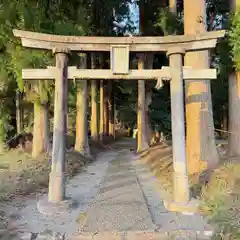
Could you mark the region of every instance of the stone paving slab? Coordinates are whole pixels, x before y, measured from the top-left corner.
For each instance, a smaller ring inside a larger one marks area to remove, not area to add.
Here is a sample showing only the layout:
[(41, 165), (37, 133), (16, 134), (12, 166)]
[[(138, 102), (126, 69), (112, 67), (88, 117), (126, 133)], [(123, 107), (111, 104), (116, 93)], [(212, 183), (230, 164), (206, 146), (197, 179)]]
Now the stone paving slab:
[(208, 236), (204, 235), (204, 233), (197, 233), (193, 231), (186, 231), (166, 232), (162, 231), (160, 232), (148, 231), (132, 231), (128, 232), (105, 232), (93, 233), (95, 232), (89, 233), (82, 233), (79, 235), (68, 240), (208, 240), (211, 238)]
[(81, 231), (84, 232), (114, 231), (118, 232), (125, 231), (131, 231), (150, 230), (155, 228), (151, 216), (149, 212), (135, 173), (132, 168), (131, 163), (128, 159), (124, 159), (124, 155), (121, 154), (121, 158), (115, 160), (110, 163), (105, 177), (100, 186), (100, 190), (96, 200), (87, 212), (87, 216), (86, 221), (83, 225)]

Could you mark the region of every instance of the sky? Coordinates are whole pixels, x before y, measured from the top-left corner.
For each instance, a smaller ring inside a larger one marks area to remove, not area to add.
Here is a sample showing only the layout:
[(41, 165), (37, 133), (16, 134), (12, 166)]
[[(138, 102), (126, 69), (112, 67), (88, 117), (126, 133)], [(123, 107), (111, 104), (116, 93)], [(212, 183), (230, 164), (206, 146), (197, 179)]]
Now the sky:
[(137, 4), (133, 3), (131, 4), (130, 5), (131, 20), (135, 23), (134, 24), (137, 28), (136, 32), (140, 31), (139, 30), (138, 28), (139, 24), (139, 10)]

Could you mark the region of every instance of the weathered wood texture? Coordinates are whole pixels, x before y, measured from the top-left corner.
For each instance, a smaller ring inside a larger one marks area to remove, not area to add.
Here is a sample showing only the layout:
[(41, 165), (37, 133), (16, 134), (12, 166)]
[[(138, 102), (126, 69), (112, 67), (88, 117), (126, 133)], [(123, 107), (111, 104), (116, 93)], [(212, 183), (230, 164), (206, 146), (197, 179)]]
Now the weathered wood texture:
[(114, 93), (114, 81), (108, 81), (108, 85), (109, 99), (108, 105), (109, 109), (109, 135), (113, 137), (115, 140), (115, 116), (114, 109), (115, 111), (114, 100), (115, 100)]
[(240, 110), (238, 105), (236, 104), (240, 104), (240, 72), (235, 73), (235, 72), (231, 74), (230, 73), (229, 80), (229, 135), (228, 139), (229, 141), (228, 148), (228, 152), (229, 156), (233, 157), (240, 156), (240, 149), (239, 145), (240, 141)]
[(109, 109), (108, 102), (109, 104), (109, 99), (110, 95), (109, 97), (108, 81), (105, 81), (104, 84), (104, 107), (103, 105), (104, 109), (104, 135), (107, 136), (109, 135)]
[(44, 132), (42, 128), (44, 127), (43, 108), (43, 106), (37, 102), (35, 102), (34, 105), (34, 115), (33, 134), (33, 140), (32, 155), (33, 157), (37, 157), (40, 154), (44, 152)]
[(127, 45), (120, 45), (116, 46), (111, 46), (111, 53), (110, 57), (111, 61), (111, 71), (112, 69), (113, 74), (128, 74), (129, 70), (129, 46)]
[[(240, 142), (240, 73), (239, 71), (235, 71), (229, 75), (228, 81), (229, 85), (229, 125), (228, 148), (228, 152), (229, 156), (240, 156), (240, 146), (239, 148)], [(236, 10), (236, 9), (240, 7), (240, 1), (238, 0), (231, 0), (230, 2), (231, 6), (231, 10), (234, 14)]]
[(96, 80), (92, 80), (91, 83), (91, 136), (92, 140), (97, 141), (99, 137), (98, 130), (98, 107), (97, 94), (98, 90), (97, 86), (97, 82)]
[[(75, 146), (75, 150), (86, 156), (90, 156), (90, 151), (88, 139), (88, 121), (87, 117), (88, 107), (87, 101), (88, 97), (88, 93), (87, 80), (77, 81), (77, 82), (77, 93), (76, 114), (76, 135)], [(87, 67), (87, 55), (85, 54), (81, 54), (80, 59), (80, 68), (82, 68), (83, 69)]]
[(21, 107), (22, 99), (22, 93), (21, 93), (18, 91), (16, 91), (16, 117), (17, 129), (17, 133), (19, 134), (23, 132), (23, 114), (24, 116), (22, 105)]
[(34, 117), (33, 136), (33, 141), (32, 156), (35, 157), (44, 152), (49, 152), (50, 148), (50, 129), (49, 122), (48, 107), (46, 103), (44, 104), (40, 104), (42, 103), (35, 102), (34, 105)]
[(187, 203), (189, 200), (189, 190), (186, 159), (185, 134), (185, 128), (184, 105), (184, 98), (183, 79), (182, 56), (185, 52), (181, 49), (172, 49), (169, 53), (169, 58), (170, 66), (172, 74), (172, 80), (170, 84), (171, 104), (171, 114), (172, 134), (173, 156), (173, 165), (174, 171), (173, 175), (174, 179), (174, 202)]
[[(149, 107), (152, 101), (152, 86), (150, 82), (145, 82), (145, 118), (146, 138), (148, 142), (149, 146), (151, 144), (152, 136), (153, 133), (149, 115)], [(145, 69), (151, 69), (153, 68), (154, 54), (152, 53), (147, 53), (149, 54), (145, 54), (144, 70)]]
[(58, 202), (64, 200), (65, 196), (65, 155), (67, 126), (67, 91), (68, 83), (67, 79), (68, 79), (67, 73), (68, 61), (67, 50), (65, 53), (61, 52), (56, 52), (56, 70), (55, 90), (54, 113), (54, 121), (53, 138), (52, 159), (52, 163), (50, 176), (49, 181), (49, 192), (48, 197), (49, 201)]
[(103, 141), (104, 129), (104, 80), (100, 80), (100, 128), (99, 133), (100, 141)]
[[(77, 78), (82, 79), (105, 79), (112, 80), (116, 79), (131, 80), (140, 80), (138, 79), (147, 80), (151, 80), (161, 78), (165, 80), (171, 80), (171, 72), (169, 67), (163, 67), (162, 69), (154, 70), (148, 69), (130, 70), (128, 75), (122, 74), (124, 75), (118, 75), (112, 74), (112, 70), (102, 69), (97, 69), (93, 71), (90, 69), (82, 70), (75, 67), (68, 67), (68, 79), (73, 79)], [(191, 67), (184, 67), (183, 76), (185, 80), (194, 79), (216, 79), (217, 74), (215, 69), (191, 69)], [(56, 69), (52, 67), (47, 68), (49, 69), (22, 69), (22, 78), (27, 80), (36, 79), (54, 79)]]
[(18, 30), (14, 29), (13, 32), (14, 36), (21, 38), (22, 44), (25, 47), (44, 49), (49, 49), (51, 50), (63, 46), (73, 51), (110, 51), (111, 45), (129, 45), (129, 51), (166, 51), (177, 44), (188, 51), (194, 50), (209, 49), (215, 47), (217, 39), (225, 35), (225, 31), (215, 31), (197, 35), (188, 35), (157, 37), (140, 37), (142, 36), (134, 37), (86, 37), (66, 36), (54, 35)]
[[(190, 174), (197, 174), (209, 168), (214, 168), (219, 160), (215, 142), (213, 116), (212, 110), (211, 87), (210, 83), (206, 77), (206, 81), (194, 81), (194, 77), (191, 81), (185, 82), (186, 112), (186, 119), (187, 133), (186, 142), (187, 148), (188, 170)], [(205, 34), (207, 30), (206, 7), (206, 0), (194, 0), (194, 8), (192, 0), (184, 0), (184, 32), (186, 35), (199, 34)], [(187, 52), (184, 59), (185, 65), (190, 66), (195, 69), (209, 68), (209, 55), (208, 51), (196, 51), (194, 52)]]
[[(98, 141), (99, 137), (98, 117), (99, 115), (98, 96), (98, 85), (96, 80), (92, 80), (91, 83), (91, 136), (92, 140), (97, 141)], [(91, 67), (92, 69), (96, 69), (96, 58), (95, 53), (91, 53)]]
[(44, 151), (47, 153), (49, 153), (51, 150), (50, 135), (51, 136), (50, 132), (50, 128), (49, 113), (49, 103), (43, 103), (43, 124), (44, 122), (43, 130), (44, 134), (43, 132), (44, 138)]
[[(138, 105), (137, 124), (138, 128), (137, 141), (137, 151), (140, 152), (145, 150), (149, 147), (146, 136), (146, 131), (145, 112), (145, 84), (144, 80), (138, 80)], [(139, 54), (138, 65), (138, 69), (143, 69), (144, 67), (144, 54)]]

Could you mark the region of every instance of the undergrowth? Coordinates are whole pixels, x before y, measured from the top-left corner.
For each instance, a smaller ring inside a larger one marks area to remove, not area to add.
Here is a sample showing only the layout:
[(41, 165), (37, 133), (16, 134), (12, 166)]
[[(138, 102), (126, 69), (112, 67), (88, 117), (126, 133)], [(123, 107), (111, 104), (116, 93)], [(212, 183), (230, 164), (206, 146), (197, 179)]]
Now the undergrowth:
[[(10, 200), (13, 196), (20, 195), (27, 195), (35, 192), (41, 190), (46, 190), (48, 186), (48, 182), (51, 165), (51, 161), (49, 156), (43, 154), (34, 159), (28, 154), (18, 149), (15, 149), (0, 155), (0, 201), (5, 201)], [(76, 152), (72, 151), (68, 151), (66, 155), (67, 162), (66, 167), (66, 172), (68, 177), (72, 177), (81, 171), (83, 166), (90, 162), (91, 160), (84, 157), (80, 154)]]
[(216, 231), (215, 235), (212, 239), (219, 240), (227, 239), (236, 240), (240, 240), (240, 175), (240, 163), (226, 163), (213, 172), (210, 182), (202, 188), (202, 196), (201, 194), (202, 205), (201, 207), (203, 212), (208, 216), (209, 220), (215, 227)]

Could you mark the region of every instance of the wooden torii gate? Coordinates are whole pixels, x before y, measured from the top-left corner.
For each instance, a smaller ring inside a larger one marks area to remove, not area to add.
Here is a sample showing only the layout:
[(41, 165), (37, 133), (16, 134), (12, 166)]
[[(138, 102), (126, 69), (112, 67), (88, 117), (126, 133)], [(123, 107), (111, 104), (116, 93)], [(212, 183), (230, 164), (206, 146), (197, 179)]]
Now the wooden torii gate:
[[(21, 38), (22, 46), (31, 48), (52, 50), (56, 57), (56, 67), (49, 67), (46, 69), (23, 69), (22, 74), (23, 79), (55, 79), (54, 127), (53, 134), (52, 165), (50, 176), (48, 200), (39, 202), (39, 211), (46, 213), (50, 213), (57, 204), (58, 210), (67, 205), (65, 199), (65, 176), (64, 178), (65, 152), (66, 116), (67, 106), (67, 79), (73, 79), (86, 80), (94, 79), (107, 80), (119, 79), (130, 80), (139, 80), (139, 89), (138, 93), (143, 101), (139, 104), (138, 119), (140, 125), (139, 134), (144, 127), (144, 109), (145, 89), (144, 80), (158, 80), (156, 87), (161, 87), (161, 80), (170, 80), (171, 96), (172, 143), (173, 147), (173, 159), (174, 173), (173, 177), (174, 185), (174, 198), (172, 202), (166, 202), (165, 205), (168, 209), (181, 212), (195, 210), (195, 205), (191, 203), (189, 193), (189, 187), (186, 160), (184, 114), (184, 100), (183, 79), (197, 80), (216, 79), (216, 69), (192, 69), (189, 67), (183, 67), (183, 56), (186, 51), (192, 51), (207, 50), (215, 47), (218, 38), (224, 37), (225, 31), (208, 32), (202, 35), (184, 36), (148, 37), (84, 37), (52, 35), (18, 30), (13, 30), (14, 35)], [(68, 67), (68, 56), (71, 51), (85, 52), (100, 51), (110, 51), (111, 65), (111, 69), (98, 70), (88, 69), (79, 69), (73, 66)], [(140, 52), (158, 52), (163, 51), (167, 53), (170, 67), (163, 67), (162, 69), (150, 70), (141, 69), (135, 70), (129, 69), (129, 51)], [(144, 135), (138, 135), (138, 150), (144, 149), (145, 145)]]

